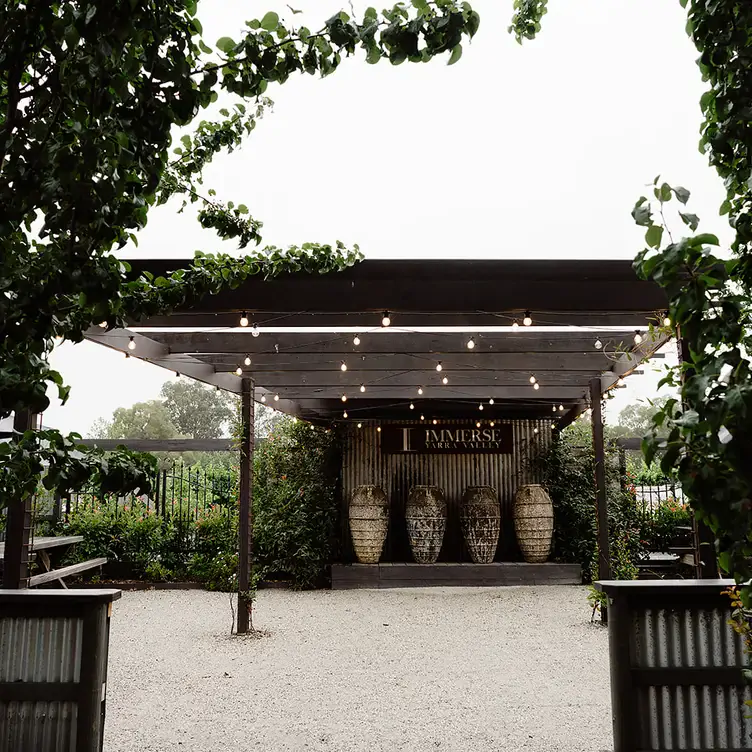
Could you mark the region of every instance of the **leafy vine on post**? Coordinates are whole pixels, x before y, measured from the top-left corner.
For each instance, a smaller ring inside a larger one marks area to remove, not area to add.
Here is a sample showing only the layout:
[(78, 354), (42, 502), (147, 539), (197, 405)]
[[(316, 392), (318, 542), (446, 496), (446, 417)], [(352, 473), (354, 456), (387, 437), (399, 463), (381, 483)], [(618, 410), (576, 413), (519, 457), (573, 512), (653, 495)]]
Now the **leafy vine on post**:
[[(285, 24), (275, 12), (250, 21), (241, 39), (220, 38), (217, 54), (203, 41), (196, 0), (137, 3), (125, 1), (5, 4), (0, 12), (0, 313), (0, 418), (21, 411), (40, 413), (48, 407), (47, 387), (54, 384), (63, 402), (69, 394), (62, 378), (47, 362), (57, 337), (79, 342), (91, 326), (121, 327), (137, 318), (167, 312), (259, 274), (269, 277), (299, 270), (325, 273), (343, 269), (362, 258), (357, 247), (311, 243), (285, 249), (270, 246), (241, 257), (199, 254), (191, 265), (166, 277), (134, 276), (127, 264), (112, 256), (145, 226), (150, 209), (179, 194), (184, 202), (199, 202), (198, 221), (224, 239), (236, 239), (241, 249), (261, 242), (261, 222), (253, 218), (245, 205), (219, 201), (214, 191), (202, 187), (202, 171), (216, 154), (239, 147), (269, 103), (263, 97), (269, 83), (284, 84), (295, 72), (328, 75), (359, 49), (370, 63), (426, 62), (446, 52), (450, 64), (460, 59), (462, 44), (476, 33), (480, 18), (467, 2), (414, 0), (412, 9), (400, 4), (380, 14), (370, 7), (359, 21), (340, 11), (315, 31)], [(47, 467), (44, 485), (63, 494), (80, 488), (93, 479), (109, 492), (149, 491), (150, 462), (123, 450), (107, 457), (78, 445), (78, 435), (46, 431), (19, 435), (13, 443), (0, 444), (0, 497), (26, 505)], [(200, 112), (215, 102), (221, 92), (252, 103), (250, 112), (241, 101), (220, 112), (223, 120), (203, 122), (173, 145), (173, 128), (189, 126)]]
[[(719, 566), (740, 584), (740, 598), (746, 609), (752, 606), (752, 468), (752, 387), (749, 301), (752, 289), (752, 114), (752, 4), (744, 0), (678, 0), (687, 11), (687, 31), (699, 51), (698, 66), (709, 87), (699, 100), (703, 115), (700, 148), (723, 179), (727, 195), (720, 208), (721, 215), (727, 215), (735, 234), (730, 261), (711, 253), (720, 243), (713, 234), (700, 234), (674, 239), (664, 214), (668, 203), (675, 200), (681, 204), (678, 218), (694, 234), (700, 221), (694, 214), (684, 211), (690, 192), (654, 180), (653, 193), (658, 219), (646, 197), (639, 200), (632, 214), (637, 222), (646, 228), (646, 248), (635, 262), (639, 273), (654, 280), (668, 292), (671, 322), (678, 327), (689, 352), (689, 361), (668, 375), (665, 381), (678, 387), (680, 400), (669, 400), (655, 417), (653, 435), (643, 446), (650, 459), (661, 449), (661, 465), (666, 473), (674, 469), (697, 517), (709, 526), (716, 536)], [(535, 0), (516, 0), (512, 30), (519, 40), (536, 36), (546, 4)]]

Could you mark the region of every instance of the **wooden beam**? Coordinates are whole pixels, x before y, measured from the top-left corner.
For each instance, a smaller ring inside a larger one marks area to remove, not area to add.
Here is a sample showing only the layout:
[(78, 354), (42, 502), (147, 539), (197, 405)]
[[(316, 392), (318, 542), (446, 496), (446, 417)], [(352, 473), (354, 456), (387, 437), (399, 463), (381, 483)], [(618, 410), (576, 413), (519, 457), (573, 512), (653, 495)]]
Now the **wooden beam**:
[(176, 452), (199, 451), (204, 452), (231, 451), (235, 450), (235, 443), (233, 439), (82, 439), (79, 443), (85, 446), (98, 448), (106, 451), (110, 451), (122, 446), (133, 451), (146, 452)]
[[(600, 379), (593, 379), (590, 383), (590, 392), (592, 424), (592, 432), (595, 460), (595, 489), (598, 535), (598, 579), (603, 581), (611, 579), (610, 562), (610, 552), (605, 471), (605, 450), (603, 424), (601, 383)], [(602, 622), (607, 622), (607, 610), (604, 606), (601, 611)]]
[[(430, 401), (437, 399), (450, 400), (486, 400), (490, 398), (510, 400), (533, 401), (569, 401), (580, 398), (587, 387), (587, 382), (581, 386), (542, 386), (535, 391), (530, 384), (517, 386), (470, 386), (450, 380), (448, 385), (425, 385), (423, 397), (417, 395), (417, 387), (378, 385), (368, 387), (365, 395), (361, 395), (358, 388), (351, 387), (348, 391), (338, 387), (321, 387), (301, 385), (275, 389), (264, 385), (268, 393), (273, 393), (302, 407), (312, 400), (317, 401), (341, 397), (344, 392), (348, 397), (348, 402), (358, 400), (363, 396), (375, 399)], [(274, 407), (277, 403), (270, 402), (267, 396), (267, 404)]]
[(254, 402), (253, 397), (254, 385), (251, 378), (243, 378), (241, 382), (241, 420), (242, 426), (240, 456), (240, 497), (239, 522), (238, 594), (237, 634), (246, 634), (252, 624), (251, 618), (252, 598), (250, 591), (252, 578), (252, 541), (253, 519), (252, 515), (254, 430)]

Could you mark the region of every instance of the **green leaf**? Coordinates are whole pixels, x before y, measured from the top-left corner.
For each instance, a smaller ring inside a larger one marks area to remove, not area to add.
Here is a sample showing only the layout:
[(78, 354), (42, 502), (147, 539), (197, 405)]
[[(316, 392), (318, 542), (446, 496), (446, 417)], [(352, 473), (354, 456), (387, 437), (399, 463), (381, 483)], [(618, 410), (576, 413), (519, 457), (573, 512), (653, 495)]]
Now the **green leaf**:
[(216, 45), (218, 49), (226, 54), (230, 54), (231, 51), (236, 47), (236, 43), (232, 38), (225, 36), (217, 40)]
[(199, 40), (199, 46), (201, 50), (205, 53), (209, 54), (213, 52), (212, 48), (207, 45), (203, 40)]
[(652, 219), (650, 207), (645, 197), (641, 197), (637, 202), (631, 213), (637, 225), (642, 226), (650, 226), (652, 223)]
[(674, 194), (676, 197), (682, 204), (686, 205), (687, 202), (690, 196), (690, 191), (680, 186), (675, 186), (673, 189)]
[(679, 212), (679, 214), (683, 222), (694, 232), (697, 228), (699, 224), (699, 218), (696, 214)]
[(461, 58), (462, 54), (462, 45), (458, 43), (452, 50), (449, 60), (447, 64), (452, 65), (456, 63)]
[(703, 233), (689, 238), (687, 242), (692, 248), (701, 245), (712, 245), (716, 246), (720, 245), (719, 241), (716, 235), (708, 233)]
[(272, 31), (276, 29), (279, 24), (279, 17), (276, 12), (270, 11), (265, 14), (261, 20), (260, 23), (261, 28), (268, 31)]
[(653, 224), (648, 229), (645, 235), (645, 239), (648, 245), (653, 248), (659, 248), (661, 243), (663, 232), (663, 228), (661, 225)]

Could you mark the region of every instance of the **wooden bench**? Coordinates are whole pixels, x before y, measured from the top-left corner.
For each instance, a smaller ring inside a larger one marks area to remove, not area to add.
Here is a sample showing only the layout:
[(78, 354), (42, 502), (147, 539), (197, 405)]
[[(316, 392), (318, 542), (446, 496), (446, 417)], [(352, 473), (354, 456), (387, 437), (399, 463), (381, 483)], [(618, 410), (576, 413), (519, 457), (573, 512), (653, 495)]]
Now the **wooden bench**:
[[(29, 587), (56, 581), (64, 588), (68, 588), (63, 578), (75, 575), (88, 570), (103, 566), (108, 560), (104, 557), (97, 558), (64, 567), (54, 568), (49, 555), (49, 550), (56, 550), (61, 556), (65, 550), (76, 543), (83, 541), (83, 536), (47, 536), (35, 538), (30, 542), (30, 553), (36, 555), (45, 571), (29, 577)], [(0, 542), (0, 564), (4, 555), (5, 543)]]

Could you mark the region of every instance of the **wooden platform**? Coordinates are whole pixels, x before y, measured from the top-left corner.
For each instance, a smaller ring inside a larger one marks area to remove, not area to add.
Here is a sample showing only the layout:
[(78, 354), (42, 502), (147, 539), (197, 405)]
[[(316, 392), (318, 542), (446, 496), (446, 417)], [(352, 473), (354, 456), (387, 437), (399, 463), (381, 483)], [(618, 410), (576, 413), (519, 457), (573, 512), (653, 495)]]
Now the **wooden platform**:
[(579, 585), (582, 581), (580, 565), (552, 563), (534, 564), (512, 562), (502, 562), (489, 564), (453, 563), (421, 564), (410, 563), (358, 564), (347, 565), (332, 564), (332, 589), (425, 587), (430, 586), (499, 586), (522, 585)]

